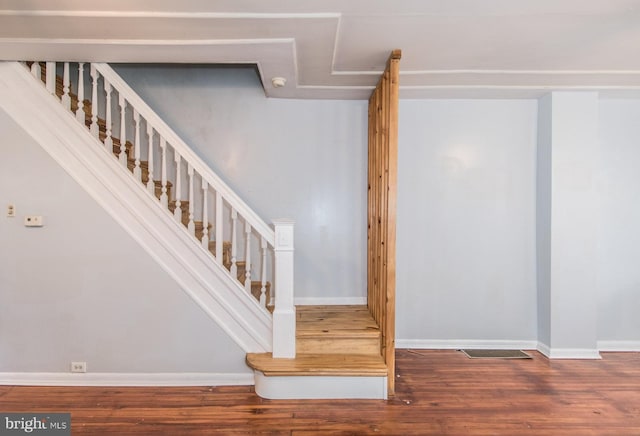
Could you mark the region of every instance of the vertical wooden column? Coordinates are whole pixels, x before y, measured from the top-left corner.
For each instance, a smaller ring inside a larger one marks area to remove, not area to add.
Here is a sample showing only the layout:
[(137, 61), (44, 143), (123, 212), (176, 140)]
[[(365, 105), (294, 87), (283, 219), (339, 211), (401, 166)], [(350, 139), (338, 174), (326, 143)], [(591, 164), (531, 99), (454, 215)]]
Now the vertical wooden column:
[(388, 368), (388, 395), (394, 394), (395, 364), (395, 293), (396, 271), (396, 215), (398, 123), (399, 81), (399, 63), (401, 56), (401, 50), (394, 50), (390, 56), (383, 74), (369, 100), (368, 155), (368, 308), (382, 331), (382, 353)]

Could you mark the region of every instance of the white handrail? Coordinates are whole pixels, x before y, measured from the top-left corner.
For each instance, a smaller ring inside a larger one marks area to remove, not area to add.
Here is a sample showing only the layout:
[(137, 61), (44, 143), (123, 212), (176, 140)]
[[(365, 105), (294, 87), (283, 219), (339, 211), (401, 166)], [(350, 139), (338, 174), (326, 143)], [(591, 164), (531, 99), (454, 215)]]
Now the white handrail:
[(95, 67), (109, 82), (112, 87), (116, 89), (143, 118), (153, 125), (154, 129), (196, 170), (216, 191), (221, 193), (224, 199), (244, 218), (249, 222), (252, 228), (268, 241), (271, 246), (275, 246), (275, 231), (259, 217), (231, 188), (200, 159), (191, 149), (131, 88), (107, 63), (92, 63)]

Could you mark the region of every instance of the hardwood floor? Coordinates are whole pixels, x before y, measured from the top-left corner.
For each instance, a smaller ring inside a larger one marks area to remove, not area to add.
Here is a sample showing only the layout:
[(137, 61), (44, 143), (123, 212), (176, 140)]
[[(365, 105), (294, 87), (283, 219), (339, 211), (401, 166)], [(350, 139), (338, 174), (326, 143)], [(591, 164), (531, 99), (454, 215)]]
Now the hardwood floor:
[(0, 411), (72, 412), (72, 435), (157, 435), (258, 434), (309, 435), (317, 434), (360, 435), (370, 434), (395, 435), (640, 435), (640, 353), (603, 353), (603, 360), (548, 360), (535, 351), (532, 360), (467, 359), (462, 353), (450, 350), (397, 350), (396, 396), (388, 401), (370, 400), (304, 400), (264, 400), (254, 395), (252, 387), (136, 388), (0, 387)]

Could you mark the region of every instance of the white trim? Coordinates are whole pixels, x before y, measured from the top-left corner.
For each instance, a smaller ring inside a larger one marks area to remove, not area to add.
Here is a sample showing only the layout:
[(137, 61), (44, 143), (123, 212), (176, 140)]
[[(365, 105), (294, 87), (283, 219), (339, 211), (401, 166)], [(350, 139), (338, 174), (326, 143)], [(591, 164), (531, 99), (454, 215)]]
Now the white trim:
[(265, 376), (261, 371), (255, 371), (255, 391), (260, 397), (271, 399), (387, 399), (387, 376), (274, 376)]
[(118, 222), (209, 316), (246, 352), (262, 352), (271, 351), (272, 320), (270, 314), (249, 296), (225, 268), (217, 263), (209, 252), (194, 241), (188, 231), (172, 217), (156, 198), (125, 169), (86, 128), (35, 80), (23, 66), (16, 62), (0, 62), (0, 106), (73, 178), (79, 183), (82, 188)]
[(315, 19), (340, 18), (342, 13), (327, 12), (313, 13), (272, 13), (246, 12), (181, 12), (171, 11), (167, 12), (159, 11), (117, 11), (65, 10), (0, 10), (0, 16), (44, 17), (96, 18), (155, 18), (196, 19), (200, 20), (205, 19)]
[(551, 350), (549, 346), (548, 345), (541, 342), (538, 342), (536, 349), (545, 356), (548, 357), (551, 355)]
[(598, 349), (561, 348), (550, 348), (543, 344), (539, 344), (538, 349), (540, 352), (550, 359), (601, 359)]
[(527, 74), (536, 75), (624, 75), (635, 75), (640, 74), (640, 70), (534, 70), (519, 70), (497, 69), (452, 69), (450, 70), (412, 70), (401, 72), (401, 75), (424, 75), (461, 74), (494, 75), (523, 75)]
[(536, 350), (539, 342), (530, 340), (487, 340), (465, 339), (448, 340), (436, 339), (427, 340), (421, 339), (396, 339), (396, 348), (403, 349), (463, 349), (467, 348), (472, 349), (513, 349)]
[[(296, 41), (292, 38), (271, 38), (255, 39), (251, 38), (239, 39), (196, 39), (166, 40), (144, 39), (108, 39), (110, 40), (86, 38), (81, 39), (61, 38), (2, 38), (2, 43), (25, 44), (49, 44), (53, 45), (74, 44), (91, 44), (103, 46), (116, 45), (123, 45), (121, 46), (133, 45), (138, 46), (142, 45), (153, 46), (184, 46), (247, 45), (291, 44)], [(255, 61), (246, 59), (233, 62), (235, 63), (255, 63)]]
[[(446, 70), (407, 70), (399, 72), (401, 76), (432, 75), (636, 75), (640, 74), (640, 70), (518, 70), (496, 69), (452, 69)], [(381, 70), (337, 70), (333, 69), (332, 75), (340, 76), (365, 75), (372, 75), (379, 76), (384, 72)]]
[(313, 305), (367, 305), (367, 297), (297, 297), (293, 299), (296, 306)]
[[(413, 339), (396, 339), (396, 349), (462, 349), (466, 348), (477, 349), (511, 349), (536, 350), (551, 359), (600, 359), (601, 357), (597, 349), (576, 349), (572, 348), (564, 349), (552, 349), (545, 344), (532, 340), (525, 341), (513, 340), (445, 340), (435, 339), (431, 340)], [(640, 351), (640, 343), (634, 342), (639, 350), (633, 350), (625, 348), (625, 351)]]
[(441, 89), (482, 90), (533, 90), (538, 91), (561, 90), (588, 90), (592, 91), (605, 90), (631, 90), (640, 89), (639, 85), (555, 85), (551, 84), (543, 85), (502, 85), (483, 84), (479, 85), (412, 85), (400, 86), (400, 90), (437, 90)]
[(51, 386), (217, 386), (254, 385), (254, 377), (252, 373), (51, 373), (29, 372), (0, 372), (0, 385)]
[(300, 89), (308, 89), (312, 90), (316, 89), (323, 90), (372, 90), (376, 88), (374, 85), (298, 85), (297, 87)]
[(640, 341), (630, 340), (603, 340), (601, 341), (597, 341), (597, 346), (599, 351), (606, 352), (640, 352)]

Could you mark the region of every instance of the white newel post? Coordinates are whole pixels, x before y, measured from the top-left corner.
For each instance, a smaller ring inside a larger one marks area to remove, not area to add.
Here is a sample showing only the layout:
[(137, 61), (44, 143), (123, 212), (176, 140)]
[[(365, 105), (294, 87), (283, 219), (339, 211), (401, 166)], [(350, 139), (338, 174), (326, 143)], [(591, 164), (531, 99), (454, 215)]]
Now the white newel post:
[(275, 231), (275, 275), (274, 279), (275, 285), (275, 308), (273, 314), (273, 358), (294, 358), (296, 354), (296, 310), (294, 304), (294, 221), (283, 219), (273, 220)]

